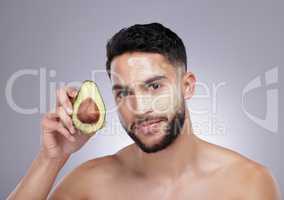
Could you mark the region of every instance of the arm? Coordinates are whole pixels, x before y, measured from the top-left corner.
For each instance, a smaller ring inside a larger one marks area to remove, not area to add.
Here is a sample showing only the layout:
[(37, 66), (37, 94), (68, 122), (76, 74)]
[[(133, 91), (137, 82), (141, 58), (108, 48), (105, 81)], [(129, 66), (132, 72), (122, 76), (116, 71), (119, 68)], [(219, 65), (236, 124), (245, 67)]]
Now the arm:
[(31, 166), (26, 175), (22, 179), (16, 188), (14, 192), (12, 192), (8, 198), (8, 200), (17, 199), (46, 199), (50, 190), (51, 190), (53, 184), (60, 170), (64, 165), (68, 158), (68, 156), (61, 159), (51, 159), (44, 155), (44, 154), (41, 150), (34, 161), (33, 161)]
[(71, 100), (75, 98), (77, 91), (71, 88), (62, 88), (57, 91), (57, 98), (56, 113), (48, 113), (44, 115), (41, 125), (42, 129), (41, 140), (41, 147), (38, 154), (27, 173), (20, 182), (15, 189), (9, 196), (8, 199), (11, 200), (33, 199), (40, 200), (46, 199), (59, 172), (69, 158), (71, 154), (79, 150), (88, 140), (91, 137), (83, 134), (74, 128), (71, 117), (72, 111), (72, 107)]

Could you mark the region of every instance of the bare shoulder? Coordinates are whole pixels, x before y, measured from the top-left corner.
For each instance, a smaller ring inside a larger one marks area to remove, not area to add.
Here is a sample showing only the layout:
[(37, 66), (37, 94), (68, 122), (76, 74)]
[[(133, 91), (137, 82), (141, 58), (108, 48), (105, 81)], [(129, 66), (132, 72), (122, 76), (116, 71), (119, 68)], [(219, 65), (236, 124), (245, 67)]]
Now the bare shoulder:
[(98, 192), (104, 188), (107, 183), (112, 181), (119, 172), (119, 165), (120, 167), (119, 161), (116, 155), (110, 155), (86, 161), (77, 167), (64, 177), (60, 182), (55, 189), (53, 193), (50, 197), (50, 199), (55, 200), (59, 199), (61, 200), (78, 199), (82, 199), (87, 198), (92, 195), (97, 191)]
[(232, 170), (236, 171), (235, 177), (236, 175), (239, 181), (240, 179), (239, 185), (240, 189), (242, 189), (244, 197), (244, 199), (253, 199), (264, 200), (268, 199), (273, 200), (280, 200), (280, 193), (275, 179), (271, 173), (268, 168), (252, 160), (243, 157), (236, 162), (232, 164), (230, 172)]
[(233, 186), (234, 190), (242, 191), (243, 199), (248, 199), (267, 200), (265, 199), (274, 200), (280, 200), (280, 193), (275, 179), (271, 173), (268, 168), (255, 161), (248, 158), (236, 152), (226, 148), (216, 145), (207, 143), (208, 149), (214, 152), (214, 156), (218, 156), (219, 162), (223, 164), (218, 173), (225, 179), (228, 186)]

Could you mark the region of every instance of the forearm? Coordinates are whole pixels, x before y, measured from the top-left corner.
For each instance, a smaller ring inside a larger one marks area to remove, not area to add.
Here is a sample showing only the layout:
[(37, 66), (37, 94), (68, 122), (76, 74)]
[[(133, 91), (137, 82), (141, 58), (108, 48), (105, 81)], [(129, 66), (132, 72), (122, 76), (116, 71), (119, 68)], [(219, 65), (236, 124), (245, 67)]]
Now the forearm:
[(8, 200), (27, 199), (32, 199), (43, 200), (47, 199), (47, 197), (60, 170), (65, 164), (69, 157), (67, 156), (63, 158), (59, 159), (52, 159), (48, 158), (40, 151), (36, 158), (33, 162), (26, 175), (22, 179), (13, 192), (8, 198)]

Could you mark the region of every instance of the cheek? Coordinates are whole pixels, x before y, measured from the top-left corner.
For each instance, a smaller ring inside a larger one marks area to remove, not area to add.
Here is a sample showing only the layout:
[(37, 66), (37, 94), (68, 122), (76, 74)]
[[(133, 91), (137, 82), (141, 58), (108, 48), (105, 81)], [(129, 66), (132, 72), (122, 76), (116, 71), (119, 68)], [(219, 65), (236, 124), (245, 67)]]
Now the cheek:
[(125, 103), (121, 103), (117, 110), (119, 118), (121, 122), (124, 126), (128, 126), (132, 119), (132, 113), (133, 113)]
[(166, 114), (166, 113), (170, 114), (175, 113), (180, 103), (180, 99), (176, 89), (173, 89), (172, 87), (172, 89), (165, 91), (156, 96), (153, 97), (153, 109), (155, 113), (160, 114)]

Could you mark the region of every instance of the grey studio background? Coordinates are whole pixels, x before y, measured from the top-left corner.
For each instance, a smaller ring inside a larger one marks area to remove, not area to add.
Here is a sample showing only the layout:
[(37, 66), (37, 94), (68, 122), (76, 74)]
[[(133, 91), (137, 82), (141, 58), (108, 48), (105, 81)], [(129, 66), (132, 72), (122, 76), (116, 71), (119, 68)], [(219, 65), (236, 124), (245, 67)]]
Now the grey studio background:
[(0, 123), (1, 127), (0, 142), (0, 199), (4, 199), (26, 172), (40, 147), (40, 121), (43, 114), (53, 107), (54, 99), (54, 89), (63, 84), (78, 85), (78, 80), (95, 79), (101, 91), (108, 110), (106, 127), (98, 133), (78, 152), (72, 156), (58, 176), (57, 183), (62, 177), (76, 166), (89, 159), (114, 153), (132, 142), (121, 128), (116, 113), (110, 83), (105, 72), (105, 43), (112, 35), (123, 27), (138, 23), (159, 22), (169, 27), (181, 36), (187, 48), (189, 63), (188, 68), (196, 74), (198, 82), (195, 98), (187, 102), (192, 114), (193, 125), (196, 134), (208, 141), (234, 150), (268, 167), (277, 179), (282, 193), (284, 192), (283, 153), (283, 105), (281, 100), (284, 95), (279, 91), (283, 88), (282, 77), (284, 43), (283, 34), (284, 26), (283, 1), (230, 1), (226, 0), (214, 1), (108, 1), (64, 1), (0, 0), (0, 78), (1, 106)]

